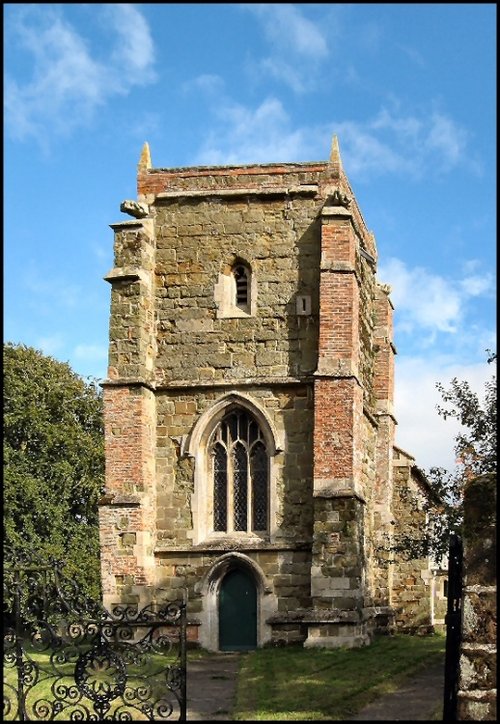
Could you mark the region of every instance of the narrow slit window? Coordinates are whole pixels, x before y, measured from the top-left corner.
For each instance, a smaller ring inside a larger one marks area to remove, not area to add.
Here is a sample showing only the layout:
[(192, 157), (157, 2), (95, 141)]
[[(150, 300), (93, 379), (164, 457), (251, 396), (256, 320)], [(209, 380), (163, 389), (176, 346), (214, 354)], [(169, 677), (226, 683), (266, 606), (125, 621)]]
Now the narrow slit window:
[(249, 273), (245, 266), (239, 265), (234, 268), (233, 272), (236, 288), (236, 307), (245, 308), (249, 305)]

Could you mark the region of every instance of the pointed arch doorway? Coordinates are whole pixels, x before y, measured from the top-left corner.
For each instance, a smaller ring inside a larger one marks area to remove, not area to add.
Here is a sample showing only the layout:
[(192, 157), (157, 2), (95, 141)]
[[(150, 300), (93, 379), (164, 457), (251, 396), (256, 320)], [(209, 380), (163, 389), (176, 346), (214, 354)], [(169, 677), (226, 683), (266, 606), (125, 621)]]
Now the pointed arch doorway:
[(252, 576), (240, 568), (230, 570), (222, 581), (219, 594), (219, 651), (238, 651), (255, 649), (257, 645), (257, 591), (255, 582)]

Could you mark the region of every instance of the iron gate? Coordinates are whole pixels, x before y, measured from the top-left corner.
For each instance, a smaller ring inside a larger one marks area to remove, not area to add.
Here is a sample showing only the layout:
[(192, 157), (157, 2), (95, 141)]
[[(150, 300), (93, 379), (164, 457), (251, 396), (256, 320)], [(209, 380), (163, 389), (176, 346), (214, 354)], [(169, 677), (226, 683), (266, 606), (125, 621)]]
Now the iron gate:
[(446, 623), (446, 642), (443, 721), (456, 721), (457, 701), (459, 678), (459, 667), (461, 636), (462, 578), (463, 574), (463, 546), (461, 538), (457, 534), (452, 534), (450, 541), (448, 567), (448, 589)]
[(85, 597), (74, 583), (62, 575), (62, 563), (52, 560), (42, 563), (34, 558), (14, 559), (7, 557), (4, 569), (4, 720), (62, 720), (158, 720), (175, 719), (186, 722), (186, 602), (141, 608), (128, 604), (114, 606), (110, 612), (100, 604)]

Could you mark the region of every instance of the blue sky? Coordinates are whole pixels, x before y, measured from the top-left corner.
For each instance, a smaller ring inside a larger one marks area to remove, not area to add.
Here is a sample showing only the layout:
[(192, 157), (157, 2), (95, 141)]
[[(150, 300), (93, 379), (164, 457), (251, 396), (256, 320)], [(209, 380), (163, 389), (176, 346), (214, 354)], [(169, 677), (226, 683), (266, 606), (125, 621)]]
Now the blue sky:
[(32, 345), (69, 364), (82, 376), (106, 377), (110, 286), (101, 278), (113, 267), (113, 234), (108, 224), (128, 218), (118, 210), (122, 200), (136, 198), (136, 168), (144, 141), (150, 144), (153, 166), (168, 167), (214, 164), (327, 160), (333, 133), (338, 135), (344, 167), (379, 250), (379, 281), (391, 284), (395, 312), (397, 444), (415, 456), (420, 467), (453, 466), (454, 422), (441, 420), (434, 407), (441, 401), (434, 383), (466, 378), (479, 393), (493, 371), (486, 363), (486, 349), (496, 350), (496, 4), (8, 4), (4, 5), (4, 340)]

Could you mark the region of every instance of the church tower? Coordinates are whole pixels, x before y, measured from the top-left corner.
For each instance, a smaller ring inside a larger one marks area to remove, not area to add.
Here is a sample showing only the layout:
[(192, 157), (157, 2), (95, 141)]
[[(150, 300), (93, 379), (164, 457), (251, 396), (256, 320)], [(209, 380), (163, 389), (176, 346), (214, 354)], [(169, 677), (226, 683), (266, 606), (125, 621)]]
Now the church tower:
[(115, 262), (106, 279), (111, 285), (109, 368), (105, 383), (106, 489), (100, 508), (102, 578), (105, 604), (188, 600), (189, 637), (211, 650), (242, 650), (273, 643), (301, 642), (306, 646), (356, 646), (368, 643), (375, 630), (386, 630), (392, 621), (390, 573), (377, 552), (380, 542), (391, 533), (394, 448), (392, 307), (388, 288), (377, 281), (377, 252), (343, 168), (338, 141), (334, 136), (329, 161), (186, 168), (153, 168), (147, 143), (138, 162), (137, 201), (124, 201), (120, 208), (133, 218), (113, 224)]

